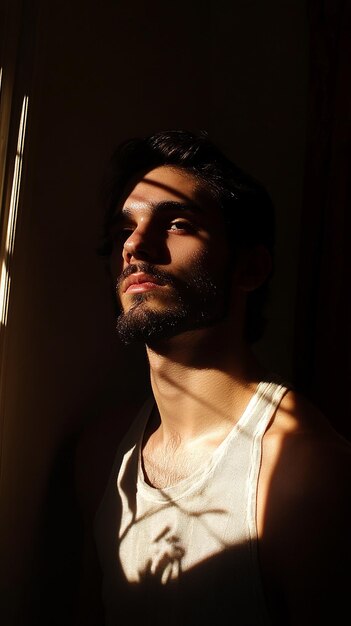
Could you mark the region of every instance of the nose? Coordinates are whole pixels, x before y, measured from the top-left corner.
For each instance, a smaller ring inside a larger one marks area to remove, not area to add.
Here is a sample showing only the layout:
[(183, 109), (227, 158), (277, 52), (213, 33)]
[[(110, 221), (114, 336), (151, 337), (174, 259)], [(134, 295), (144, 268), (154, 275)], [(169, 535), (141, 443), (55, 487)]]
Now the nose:
[(126, 240), (124, 243), (122, 256), (125, 262), (129, 264), (139, 260), (149, 260), (154, 259), (156, 252), (156, 248), (155, 243), (150, 233), (145, 229), (136, 228)]

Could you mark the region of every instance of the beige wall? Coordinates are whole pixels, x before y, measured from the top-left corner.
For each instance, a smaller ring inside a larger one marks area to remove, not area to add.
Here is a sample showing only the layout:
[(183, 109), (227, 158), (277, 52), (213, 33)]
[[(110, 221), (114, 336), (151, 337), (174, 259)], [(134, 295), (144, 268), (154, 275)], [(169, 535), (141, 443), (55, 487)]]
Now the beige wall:
[[(8, 626), (30, 623), (20, 607), (33, 579), (31, 557), (36, 565), (44, 518), (60, 484), (60, 473), (54, 488), (51, 481), (63, 448), (89, 416), (116, 402), (122, 393), (144, 394), (146, 372), (138, 350), (123, 351), (113, 337), (114, 322), (108, 284), (95, 251), (100, 224), (99, 187), (107, 160), (116, 144), (131, 135), (162, 129), (186, 127), (207, 129), (237, 163), (265, 182), (276, 204), (278, 233), (277, 262), (267, 333), (257, 349), (270, 366), (290, 378), (302, 176), (304, 157), (307, 69), (306, 31), (304, 1), (252, 0), (166, 3), (160, 0), (151, 3), (138, 1), (72, 2), (66, 1), (41, 2), (35, 42), (34, 70), (30, 95), (26, 174), (18, 226), (9, 318), (3, 441), (1, 549), (2, 557), (1, 585), (6, 591), (0, 620)], [(64, 508), (48, 544), (52, 549), (52, 575), (59, 546), (71, 545), (62, 534), (70, 529), (70, 511), (63, 487), (59, 497)], [(51, 619), (50, 626), (63, 623), (62, 613), (66, 610), (64, 596), (58, 616)]]

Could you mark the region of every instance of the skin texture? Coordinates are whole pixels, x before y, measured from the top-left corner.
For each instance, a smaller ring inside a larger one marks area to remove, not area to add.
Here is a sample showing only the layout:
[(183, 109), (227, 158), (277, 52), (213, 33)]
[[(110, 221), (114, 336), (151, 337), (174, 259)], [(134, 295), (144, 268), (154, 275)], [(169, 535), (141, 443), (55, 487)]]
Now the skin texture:
[[(267, 373), (243, 337), (247, 293), (261, 285), (270, 271), (270, 255), (261, 247), (242, 253), (233, 265), (221, 214), (210, 196), (194, 177), (179, 169), (160, 166), (132, 184), (121, 207), (121, 219), (116, 222), (115, 243), (111, 268), (117, 282), (117, 292), (124, 320), (128, 318), (131, 327), (146, 323), (149, 315), (161, 318), (180, 307), (179, 292), (187, 308), (186, 317), (157, 333), (146, 335), (151, 384), (157, 407), (147, 429), (143, 449), (144, 474), (150, 485), (163, 488), (185, 478), (210, 456), (237, 422), (260, 381)], [(266, 595), (275, 625), (309, 626), (324, 623), (341, 623), (341, 616), (348, 611), (351, 555), (350, 536), (350, 490), (351, 468), (350, 444), (340, 437), (316, 408), (298, 394), (289, 391), (284, 397), (263, 439), (263, 455), (259, 483), (257, 518), (259, 537), (259, 556)], [(92, 426), (82, 438), (77, 454), (77, 489), (86, 523), (91, 554), (85, 571), (93, 571), (93, 545), (89, 536), (89, 527), (102, 495), (124, 420), (112, 415)], [(215, 299), (207, 298), (207, 309), (200, 324), (197, 315), (199, 300), (188, 286), (194, 273), (204, 276), (215, 292)], [(76, 624), (100, 623), (91, 607), (87, 610), (86, 585), (95, 590), (100, 580), (88, 574), (82, 586), (82, 600)], [(131, 420), (137, 409), (126, 402), (120, 409), (120, 416)], [(169, 277), (161, 280), (140, 268), (151, 267)]]

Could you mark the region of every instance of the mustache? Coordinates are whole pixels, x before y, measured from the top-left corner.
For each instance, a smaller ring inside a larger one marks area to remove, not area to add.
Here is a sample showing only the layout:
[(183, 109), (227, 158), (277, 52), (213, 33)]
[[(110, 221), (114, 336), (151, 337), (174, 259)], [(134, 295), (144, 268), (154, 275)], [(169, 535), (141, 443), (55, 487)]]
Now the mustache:
[(152, 264), (145, 262), (141, 262), (141, 263), (130, 265), (126, 268), (125, 268), (117, 279), (116, 286), (116, 290), (119, 290), (123, 281), (131, 275), (138, 272), (142, 272), (156, 279), (162, 283), (169, 283), (174, 286), (175, 280), (173, 276), (169, 273), (165, 271), (157, 269)]

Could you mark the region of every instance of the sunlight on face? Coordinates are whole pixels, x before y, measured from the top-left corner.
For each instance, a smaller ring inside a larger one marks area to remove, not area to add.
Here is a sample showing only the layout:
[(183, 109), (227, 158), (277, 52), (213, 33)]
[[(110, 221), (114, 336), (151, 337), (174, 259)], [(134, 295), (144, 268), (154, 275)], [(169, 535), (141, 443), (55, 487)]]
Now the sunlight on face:
[(185, 330), (206, 326), (223, 317), (226, 303), (230, 294), (229, 253), (225, 235), (223, 218), (210, 194), (196, 178), (176, 168), (161, 167), (150, 172), (134, 185), (124, 203), (116, 223), (115, 240), (115, 253), (119, 258), (120, 275), (117, 284), (117, 294), (123, 311), (118, 319), (117, 328), (123, 341), (148, 341), (154, 338), (171, 336)]

